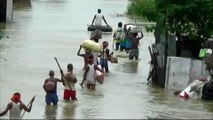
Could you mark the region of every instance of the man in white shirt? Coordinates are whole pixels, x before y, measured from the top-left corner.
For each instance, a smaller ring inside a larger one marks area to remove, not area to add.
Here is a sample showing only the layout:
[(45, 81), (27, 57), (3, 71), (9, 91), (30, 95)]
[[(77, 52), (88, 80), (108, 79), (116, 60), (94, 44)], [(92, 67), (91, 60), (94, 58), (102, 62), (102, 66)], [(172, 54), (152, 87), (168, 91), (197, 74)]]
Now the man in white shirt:
[(9, 119), (22, 119), (24, 112), (21, 116), (21, 111), (23, 110), (29, 112), (31, 111), (33, 102), (34, 102), (35, 98), (36, 97), (33, 97), (28, 105), (29, 105), (29, 107), (24, 104), (21, 100), (21, 94), (19, 92), (15, 92), (17, 93), (14, 93), (11, 99), (11, 102), (9, 102), (6, 108), (3, 112), (0, 113), (0, 117), (1, 116), (5, 115), (8, 111), (10, 112)]
[(95, 15), (92, 22), (92, 27), (95, 21), (95, 26), (102, 26), (102, 18), (108, 27), (109, 26), (105, 19), (105, 18), (103, 14), (101, 14), (101, 9), (98, 9), (98, 14), (95, 14)]

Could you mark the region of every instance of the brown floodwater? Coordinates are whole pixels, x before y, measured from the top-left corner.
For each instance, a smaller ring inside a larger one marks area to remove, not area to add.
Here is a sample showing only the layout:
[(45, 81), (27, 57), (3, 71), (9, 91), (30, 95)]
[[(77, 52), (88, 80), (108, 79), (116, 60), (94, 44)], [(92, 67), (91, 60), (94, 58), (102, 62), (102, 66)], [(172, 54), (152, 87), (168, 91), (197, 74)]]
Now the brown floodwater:
[[(91, 24), (94, 15), (99, 7), (101, 10), (109, 24), (115, 28), (120, 20), (124, 23), (133, 23), (136, 21), (123, 15), (117, 16), (126, 12), (129, 0), (31, 0), (31, 5), (25, 4), (15, 8), (13, 12), (13, 20), (11, 23), (1, 24), (1, 29), (9, 38), (4, 37), (0, 42), (0, 111), (4, 110), (12, 94), (17, 91), (22, 93), (22, 101), (27, 104), (35, 94), (36, 98), (31, 113), (25, 113), (24, 119), (77, 119), (93, 119), (114, 118), (122, 119), (126, 118), (133, 119), (150, 119), (154, 118), (173, 119), (187, 118), (188, 119), (212, 119), (213, 109), (213, 102), (197, 100), (183, 100), (173, 95), (173, 91), (167, 91), (163, 89), (146, 85), (146, 81), (149, 70), (149, 64), (150, 56), (148, 50), (148, 46), (154, 43), (154, 38), (153, 33), (148, 33), (144, 31), (144, 37), (140, 43), (140, 59), (137, 61), (130, 61), (124, 57), (118, 57), (119, 64), (109, 63), (110, 73), (105, 74), (105, 80), (103, 85), (97, 84), (96, 91), (90, 91), (81, 88), (79, 84), (82, 79), (82, 75), (83, 59), (76, 55), (80, 45), (85, 39), (89, 39), (91, 33), (87, 31), (87, 25)], [(65, 72), (67, 63), (72, 63), (74, 66), (74, 72), (77, 76), (78, 80), (76, 87), (78, 101), (74, 103), (63, 101), (63, 85), (58, 83), (58, 91), (59, 101), (57, 106), (46, 106), (44, 99), (45, 93), (42, 87), (44, 80), (48, 77), (48, 73), (51, 69), (55, 70), (55, 76), (60, 77), (59, 69), (53, 57), (57, 57), (62, 68)], [(100, 42), (105, 40), (109, 42), (112, 49), (112, 33), (104, 33)], [(0, 118), (8, 118), (8, 114)], [(138, 22), (143, 23), (143, 21), (135, 20)]]

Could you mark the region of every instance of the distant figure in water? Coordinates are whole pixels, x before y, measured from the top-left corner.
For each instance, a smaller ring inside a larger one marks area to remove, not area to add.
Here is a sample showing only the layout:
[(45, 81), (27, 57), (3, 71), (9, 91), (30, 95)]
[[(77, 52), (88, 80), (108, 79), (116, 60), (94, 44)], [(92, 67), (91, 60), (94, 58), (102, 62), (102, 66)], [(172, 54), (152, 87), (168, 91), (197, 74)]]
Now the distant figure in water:
[(127, 35), (127, 37), (131, 42), (130, 41), (131, 45), (129, 50), (130, 50), (129, 56), (129, 60), (133, 60), (135, 57), (135, 60), (138, 60), (139, 56), (139, 49), (140, 41), (139, 43), (140, 39), (144, 38), (143, 37), (143, 33), (141, 31), (139, 36), (138, 33), (131, 33)]
[[(122, 49), (120, 47), (120, 44), (124, 37), (124, 30), (122, 26), (123, 26), (123, 23), (122, 22), (118, 22), (118, 26), (116, 30), (113, 35), (113, 44), (115, 40), (115, 49), (116, 51), (120, 48), (120, 51), (122, 51)], [(114, 46), (113, 47), (114, 49)]]
[(106, 25), (109, 26), (105, 19), (104, 15), (102, 14), (101, 13), (101, 9), (98, 9), (97, 11), (98, 13), (94, 15), (94, 17), (92, 21), (92, 27), (93, 25), (95, 20), (95, 26), (102, 26), (102, 19), (103, 19)]
[(57, 88), (57, 82), (62, 82), (64, 85), (63, 81), (64, 83), (64, 81), (54, 77), (54, 72), (55, 71), (51, 70), (49, 72), (49, 78), (48, 78), (44, 81), (43, 88), (45, 91), (46, 92), (45, 101), (47, 105), (51, 105), (51, 102), (53, 105), (57, 105), (58, 101)]
[(0, 112), (0, 116), (6, 115), (5, 114), (9, 111), (10, 111), (9, 118), (12, 119), (22, 119), (21, 116), (22, 118), (21, 113), (22, 109), (23, 109), (28, 112), (30, 112), (32, 108), (32, 105), (35, 99), (34, 96), (30, 102), (29, 107), (28, 107), (23, 103), (21, 101), (21, 94), (17, 92), (15, 93), (14, 93), (11, 99), (11, 102), (9, 102), (5, 110), (1, 113)]

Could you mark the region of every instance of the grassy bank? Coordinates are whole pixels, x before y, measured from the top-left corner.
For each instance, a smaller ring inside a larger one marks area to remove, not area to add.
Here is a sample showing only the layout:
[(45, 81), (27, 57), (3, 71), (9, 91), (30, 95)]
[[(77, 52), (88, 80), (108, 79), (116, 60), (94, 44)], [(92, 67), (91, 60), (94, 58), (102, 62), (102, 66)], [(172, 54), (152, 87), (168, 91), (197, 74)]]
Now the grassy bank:
[(150, 12), (152, 11), (149, 12), (149, 9), (155, 8), (154, 0), (133, 0), (135, 1), (131, 1), (131, 2), (127, 7), (127, 15), (131, 16), (135, 16), (140, 19), (142, 19), (148, 21), (149, 21), (148, 19), (143, 16), (146, 16), (144, 15), (148, 13), (151, 15), (152, 14), (154, 14)]

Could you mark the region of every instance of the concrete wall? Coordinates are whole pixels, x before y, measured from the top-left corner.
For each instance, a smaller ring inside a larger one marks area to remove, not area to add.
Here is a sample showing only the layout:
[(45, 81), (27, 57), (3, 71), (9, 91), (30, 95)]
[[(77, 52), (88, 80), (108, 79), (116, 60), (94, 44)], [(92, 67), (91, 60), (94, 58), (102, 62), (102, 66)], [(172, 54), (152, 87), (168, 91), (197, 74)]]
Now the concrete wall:
[(6, 15), (6, 22), (11, 22), (12, 21), (13, 13), (13, 0), (7, 0), (7, 4)]
[(182, 90), (188, 86), (196, 77), (201, 76), (207, 77), (209, 74), (208, 75), (208, 71), (205, 70), (205, 65), (203, 61), (199, 60), (194, 60), (190, 58), (176, 57), (168, 57), (167, 62), (166, 75), (165, 84), (165, 88), (168, 89), (178, 90)]
[[(164, 59), (165, 51), (165, 45), (166, 41), (165, 40), (165, 36), (161, 34), (160, 37), (160, 41), (157, 45), (156, 43), (156, 46), (159, 52), (159, 56), (157, 56), (158, 62), (160, 67), (164, 67), (164, 63), (165, 59), (164, 61), (165, 57)], [(174, 35), (169, 35), (168, 38), (168, 56), (176, 56), (176, 36)]]

